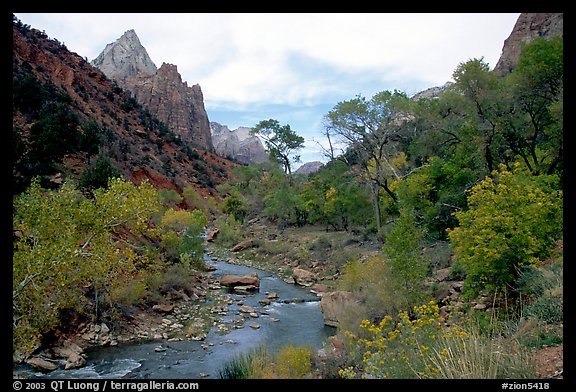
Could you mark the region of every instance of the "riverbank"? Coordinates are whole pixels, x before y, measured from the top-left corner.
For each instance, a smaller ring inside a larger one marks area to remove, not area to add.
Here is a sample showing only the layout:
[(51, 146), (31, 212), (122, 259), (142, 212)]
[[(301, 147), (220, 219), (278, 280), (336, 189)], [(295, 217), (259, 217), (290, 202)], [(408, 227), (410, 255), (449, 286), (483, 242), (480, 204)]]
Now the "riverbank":
[[(231, 299), (219, 285), (219, 278), (210, 272), (198, 272), (188, 278), (194, 283), (193, 296), (174, 289), (161, 306), (136, 307), (125, 311), (121, 322), (112, 324), (107, 322), (79, 324), (75, 331), (55, 336), (50, 346), (38, 351), (35, 357), (46, 362), (33, 363), (35, 368), (46, 366), (58, 369), (78, 369), (86, 364), (87, 354), (96, 349), (129, 345), (142, 345), (145, 352), (156, 352), (160, 354), (175, 349), (167, 346), (172, 343), (198, 343), (197, 351), (217, 350), (205, 341), (210, 331), (223, 336), (254, 322), (254, 326), (243, 330), (256, 333), (257, 325), (267, 327), (269, 321), (274, 321), (275, 315), (267, 313), (272, 307), (260, 306), (253, 312), (240, 315), (238, 308), (244, 305), (244, 301)], [(320, 297), (325, 293), (337, 290), (341, 271), (346, 262), (353, 259), (366, 260), (379, 253), (380, 245), (359, 233), (327, 231), (320, 227), (288, 228), (282, 230), (261, 222), (253, 222), (243, 230), (243, 238), (233, 246), (220, 246), (217, 241), (207, 242), (205, 251), (217, 260), (241, 267), (246, 266), (266, 271), (277, 276), (284, 282)], [(422, 250), (432, 257), (435, 267), (435, 276), (438, 294), (453, 294), (461, 287), (459, 282), (448, 281), (441, 274), (448, 272), (449, 255), (446, 244), (435, 243)], [(535, 351), (539, 378), (562, 377), (563, 361), (562, 344), (551, 346), (541, 346)], [(518, 336), (525, 340), (542, 332), (536, 324), (518, 331)], [(461, 304), (480, 312), (488, 312), (491, 304), (487, 302)], [(549, 336), (562, 336), (562, 324), (559, 330), (544, 331)], [(226, 346), (238, 343), (223, 338), (217, 344)], [(277, 299), (278, 304), (287, 304), (291, 297)], [(181, 350), (181, 361), (186, 361), (186, 350)], [(291, 330), (300, 330), (297, 319)], [(158, 370), (150, 369), (149, 375)], [(41, 371), (51, 371), (47, 368)]]
[(231, 302), (221, 291), (217, 279), (208, 272), (191, 271), (187, 277), (191, 288), (185, 291), (175, 289), (160, 302), (153, 305), (125, 306), (120, 309), (121, 314), (114, 317), (105, 317), (97, 322), (80, 320), (78, 314), (66, 324), (66, 329), (59, 329), (44, 338), (43, 343), (30, 358), (13, 358), (13, 366), (27, 364), (42, 372), (49, 372), (59, 369), (75, 369), (85, 366), (87, 353), (100, 348), (151, 342), (199, 341), (204, 340), (209, 330), (220, 322), (223, 310)]
[[(117, 330), (101, 324), (90, 324), (82, 334), (69, 335), (64, 344), (43, 350), (36, 358), (43, 359), (52, 366), (59, 365), (56, 369), (37, 370), (39, 365), (18, 368), (15, 378), (67, 378), (71, 377), (90, 378), (122, 377), (137, 378), (174, 378), (182, 374), (184, 378), (218, 378), (218, 373), (232, 357), (242, 352), (246, 352), (262, 344), (272, 350), (287, 344), (308, 345), (320, 350), (329, 331), (324, 326), (317, 296), (296, 285), (286, 283), (275, 275), (248, 267), (235, 265), (212, 259), (206, 259), (215, 270), (206, 274), (212, 277), (206, 297), (202, 299), (174, 301), (172, 310), (167, 303), (162, 308), (166, 313), (158, 313), (159, 308), (146, 312), (142, 309), (133, 315), (133, 326), (127, 329), (133, 331), (135, 325), (146, 326), (132, 335), (126, 334), (126, 339), (121, 339)], [(251, 275), (255, 273), (260, 277), (260, 290), (247, 294), (241, 294), (224, 288), (217, 283), (225, 276), (236, 275)], [(64, 348), (74, 351), (80, 349), (74, 342), (79, 340), (85, 345), (93, 347), (74, 355), (87, 357), (86, 362), (66, 368), (64, 359), (55, 358), (64, 354)]]

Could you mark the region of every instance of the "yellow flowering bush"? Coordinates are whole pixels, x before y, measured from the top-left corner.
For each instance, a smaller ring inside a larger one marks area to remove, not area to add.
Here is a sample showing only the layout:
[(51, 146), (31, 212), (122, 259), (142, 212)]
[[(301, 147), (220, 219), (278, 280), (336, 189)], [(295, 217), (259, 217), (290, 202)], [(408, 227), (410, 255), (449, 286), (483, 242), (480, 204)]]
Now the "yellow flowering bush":
[(431, 358), (447, 354), (441, 347), (444, 339), (449, 339), (456, 336), (460, 336), (465, 333), (456, 328), (448, 329), (443, 326), (445, 320), (440, 317), (438, 305), (433, 300), (428, 303), (414, 307), (410, 312), (401, 311), (396, 320), (387, 314), (379, 323), (372, 323), (367, 320), (363, 320), (360, 325), (360, 331), (357, 335), (350, 332), (346, 333), (351, 345), (351, 351), (357, 360), (357, 365), (341, 369), (339, 373), (341, 378), (435, 378), (441, 373)]
[(484, 289), (493, 292), (514, 288), (523, 266), (538, 264), (539, 259), (547, 258), (554, 248), (555, 240), (561, 236), (563, 225), (563, 193), (559, 185), (559, 177), (550, 175), (532, 176), (522, 171), (520, 165), (516, 164), (512, 172), (503, 165), (467, 192), (468, 209), (455, 212), (459, 225), (448, 232), (455, 259), (464, 267), (467, 275), (464, 290), (471, 299)]

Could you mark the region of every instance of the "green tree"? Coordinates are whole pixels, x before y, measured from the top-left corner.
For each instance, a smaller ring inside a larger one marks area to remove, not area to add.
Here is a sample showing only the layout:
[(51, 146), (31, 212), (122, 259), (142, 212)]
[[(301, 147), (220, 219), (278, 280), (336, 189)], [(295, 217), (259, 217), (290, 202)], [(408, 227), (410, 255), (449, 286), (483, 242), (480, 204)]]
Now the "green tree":
[[(148, 220), (158, 207), (156, 191), (148, 182), (143, 182), (138, 186), (120, 179), (112, 179), (107, 189), (96, 189), (92, 199), (86, 198), (73, 184), (65, 183), (56, 191), (43, 191), (36, 177), (26, 192), (14, 198), (13, 228), (14, 232), (13, 251), (13, 338), (14, 352), (31, 353), (40, 341), (42, 335), (59, 325), (62, 311), (69, 310), (89, 315), (96, 319), (100, 318), (101, 308), (111, 289), (127, 276), (133, 276), (137, 271), (150, 263), (146, 255), (137, 253), (138, 246), (129, 241), (139, 238), (149, 230)], [(132, 233), (126, 238), (125, 233)]]
[(459, 133), (463, 139), (475, 146), (483, 157), (488, 172), (493, 171), (498, 166), (499, 160), (498, 152), (503, 142), (499, 120), (506, 108), (501, 98), (500, 85), (498, 75), (490, 69), (488, 64), (482, 59), (473, 59), (459, 65), (452, 75), (455, 81), (454, 88), (462, 97), (464, 101), (462, 106), (465, 112), (465, 118)]
[[(282, 126), (277, 120), (271, 119), (261, 121), (251, 130), (251, 134), (259, 137), (263, 139), (271, 159), (277, 161), (283, 166), (285, 174), (290, 178), (292, 173), (291, 168), (291, 156), (297, 151), (301, 149), (304, 145), (304, 138), (298, 135), (292, 130), (288, 124)], [(297, 155), (292, 157), (295, 162), (299, 162), (300, 157)]]
[(419, 228), (416, 222), (414, 211), (410, 208), (403, 208), (391, 231), (387, 236), (383, 248), (386, 262), (389, 267), (391, 276), (394, 286), (394, 291), (400, 299), (400, 308), (404, 309), (410, 308), (424, 300), (424, 293), (422, 287), (424, 281), (430, 267), (429, 260), (422, 256), (420, 242), (425, 232)]
[(325, 201), (323, 207), (323, 212), (328, 224), (332, 225), (336, 229), (342, 229), (347, 231), (354, 225), (362, 226), (366, 227), (370, 221), (372, 213), (370, 198), (369, 194), (357, 182), (345, 182), (334, 186), (329, 187), (325, 193)]
[(355, 153), (357, 161), (362, 171), (362, 176), (368, 183), (372, 192), (378, 233), (382, 233), (380, 195), (383, 189), (395, 202), (398, 196), (390, 189), (389, 178), (399, 179), (401, 175), (391, 162), (399, 153), (399, 142), (403, 128), (408, 120), (409, 101), (405, 93), (397, 91), (383, 91), (376, 94), (369, 100), (364, 97), (360, 96), (348, 101), (339, 102), (325, 117), (327, 130), (333, 135), (335, 140), (344, 144)]
[(90, 163), (90, 157), (98, 153), (100, 147), (103, 143), (104, 139), (103, 133), (98, 125), (95, 121), (90, 121), (82, 126), (82, 131), (79, 136), (79, 141), (78, 141), (80, 150), (85, 152), (87, 157), (87, 163)]
[(534, 174), (550, 174), (557, 173), (562, 175), (563, 162), (563, 40), (560, 36), (550, 39), (538, 38), (523, 46), (517, 67), (503, 81), (506, 93), (505, 97), (510, 106), (509, 110), (510, 114), (502, 119), (505, 137), (509, 148), (526, 166)]
[(103, 155), (99, 155), (95, 162), (91, 166), (86, 168), (79, 179), (79, 184), (81, 188), (88, 190), (93, 190), (99, 188), (103, 188), (107, 187), (110, 179), (119, 176), (119, 172), (112, 164), (111, 160)]
[(234, 188), (225, 198), (222, 203), (222, 210), (225, 214), (232, 215), (234, 219), (242, 223), (248, 212), (245, 206), (246, 203), (243, 196), (237, 191)]
[(202, 266), (204, 250), (202, 234), (204, 233), (208, 220), (202, 211), (198, 210), (191, 211), (183, 210), (175, 210), (170, 207), (164, 214), (161, 220), (161, 225), (164, 230), (163, 237), (163, 243), (166, 247), (169, 254), (173, 257), (177, 254), (179, 258), (180, 262), (198, 267)]
[(271, 189), (264, 199), (264, 203), (265, 207), (263, 211), (263, 215), (276, 222), (281, 226), (293, 224), (302, 225), (306, 223), (306, 210), (303, 202), (298, 193), (298, 190), (291, 186), (287, 180), (283, 183), (280, 183), (278, 187)]
[(60, 160), (65, 154), (75, 150), (78, 145), (78, 133), (77, 128), (79, 124), (78, 116), (71, 110), (67, 104), (51, 102), (44, 107), (40, 114), (40, 118), (31, 126), (29, 139), (30, 145), (30, 157), (35, 160), (49, 163)]
[(540, 259), (549, 256), (555, 241), (562, 235), (563, 210), (562, 203), (562, 191), (558, 189), (558, 176), (532, 176), (521, 171), (517, 163), (513, 172), (501, 165), (500, 170), (470, 189), (468, 193), (468, 209), (456, 212), (459, 226), (449, 231), (449, 236), (454, 253), (454, 260), (464, 267), (466, 273), (465, 290), (472, 297), (483, 290), (514, 293), (516, 282), (523, 267), (531, 264), (538, 265)]

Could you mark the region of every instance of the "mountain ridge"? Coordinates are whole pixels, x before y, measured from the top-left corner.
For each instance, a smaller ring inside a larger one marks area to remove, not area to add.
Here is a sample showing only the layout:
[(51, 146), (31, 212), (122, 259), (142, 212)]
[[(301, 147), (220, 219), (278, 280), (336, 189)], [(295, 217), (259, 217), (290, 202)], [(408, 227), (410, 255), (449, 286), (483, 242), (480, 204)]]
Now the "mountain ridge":
[(130, 29), (114, 42), (107, 44), (103, 51), (90, 63), (98, 68), (111, 79), (116, 81), (119, 85), (132, 93), (136, 100), (162, 121), (177, 135), (186, 143), (213, 152), (214, 148), (211, 136), (208, 115), (205, 109), (202, 91), (199, 84), (195, 84), (190, 87), (183, 80), (175, 64), (163, 63), (161, 67), (157, 68), (142, 45), (135, 31)]
[[(33, 176), (40, 175), (45, 186), (54, 187), (68, 179), (79, 179), (100, 157), (109, 163), (116, 172), (137, 183), (146, 178), (157, 187), (174, 189), (180, 192), (187, 186), (192, 186), (205, 196), (215, 193), (214, 186), (227, 180), (231, 169), (238, 165), (209, 151), (186, 144), (161, 121), (144, 108), (126, 91), (79, 55), (71, 52), (56, 39), (51, 39), (44, 33), (23, 24), (14, 17), (13, 26), (13, 85), (14, 89), (13, 138), (15, 145), (13, 152), (13, 191), (18, 192), (25, 188)], [(90, 135), (96, 140), (87, 149), (85, 139)]]

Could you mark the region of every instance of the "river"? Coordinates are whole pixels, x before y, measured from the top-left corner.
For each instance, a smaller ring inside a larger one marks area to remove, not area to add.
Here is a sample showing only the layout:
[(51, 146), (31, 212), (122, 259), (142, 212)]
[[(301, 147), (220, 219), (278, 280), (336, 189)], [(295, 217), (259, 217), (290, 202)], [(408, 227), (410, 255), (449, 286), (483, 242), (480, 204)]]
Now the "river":
[[(288, 344), (307, 345), (320, 350), (327, 337), (335, 332), (333, 328), (324, 325), (318, 297), (304, 288), (286, 282), (271, 273), (250, 267), (227, 263), (205, 256), (205, 262), (217, 269), (211, 273), (217, 276), (230, 274), (242, 276), (256, 271), (260, 279), (260, 290), (253, 294), (244, 295), (228, 293), (235, 301), (229, 306), (223, 321), (231, 321), (239, 315), (237, 299), (258, 311), (267, 310), (268, 315), (247, 321), (242, 329), (233, 329), (225, 335), (213, 328), (203, 341), (178, 341), (174, 342), (160, 341), (100, 348), (87, 352), (87, 365), (78, 369), (58, 370), (48, 373), (37, 372), (27, 365), (16, 370), (28, 378), (58, 378), (94, 379), (105, 378), (157, 379), (179, 379), (220, 378), (220, 372), (229, 361), (236, 356), (248, 353), (253, 349), (264, 346), (271, 353)], [(265, 292), (276, 292), (279, 297), (268, 305), (261, 305), (259, 301), (265, 299)], [(250, 322), (256, 322), (261, 326), (256, 329), (249, 326)]]

